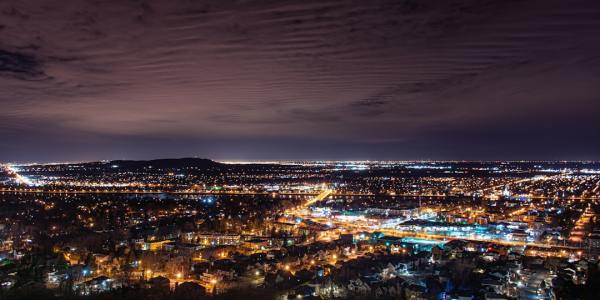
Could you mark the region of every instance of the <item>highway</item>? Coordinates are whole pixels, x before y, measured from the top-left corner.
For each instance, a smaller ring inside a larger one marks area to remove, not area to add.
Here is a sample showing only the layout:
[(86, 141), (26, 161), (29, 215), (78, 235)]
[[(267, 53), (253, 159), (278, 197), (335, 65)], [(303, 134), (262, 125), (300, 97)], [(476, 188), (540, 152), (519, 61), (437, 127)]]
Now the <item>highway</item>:
[(307, 208), (313, 204), (314, 204), (320, 201), (324, 200), (331, 195), (333, 191), (329, 189), (326, 189), (313, 198), (309, 200), (303, 204), (303, 207)]
[(530, 178), (525, 178), (516, 180), (511, 182), (497, 185), (488, 187), (481, 190), (481, 192), (486, 192), (490, 191), (490, 192), (495, 190), (499, 188), (508, 187), (509, 187), (512, 185), (521, 183), (531, 181), (535, 179), (535, 177), (528, 177)]

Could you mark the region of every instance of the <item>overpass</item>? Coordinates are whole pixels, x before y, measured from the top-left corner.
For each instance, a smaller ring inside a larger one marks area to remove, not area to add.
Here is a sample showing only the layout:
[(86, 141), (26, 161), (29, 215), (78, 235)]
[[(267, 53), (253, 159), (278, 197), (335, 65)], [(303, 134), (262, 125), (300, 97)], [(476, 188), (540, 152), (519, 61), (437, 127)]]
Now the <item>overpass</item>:
[(309, 206), (318, 202), (324, 200), (328, 197), (333, 193), (333, 190), (329, 189), (326, 189), (324, 190), (316, 196), (304, 203), (302, 206), (305, 208), (309, 207)]

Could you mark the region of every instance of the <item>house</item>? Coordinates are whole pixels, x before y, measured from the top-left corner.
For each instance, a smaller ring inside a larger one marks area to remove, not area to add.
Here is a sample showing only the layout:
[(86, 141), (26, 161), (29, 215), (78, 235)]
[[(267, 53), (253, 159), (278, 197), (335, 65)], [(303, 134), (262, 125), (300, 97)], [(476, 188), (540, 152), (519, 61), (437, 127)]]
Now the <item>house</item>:
[(490, 292), (489, 292), (485, 294), (485, 300), (508, 300), (508, 298), (507, 297), (496, 293)]
[(414, 284), (408, 284), (405, 288), (406, 299), (411, 300), (423, 300), (427, 299), (426, 288), (420, 285)]
[(61, 283), (66, 282), (69, 277), (68, 272), (64, 271), (53, 271), (47, 273), (45, 281), (46, 285), (46, 287), (50, 289), (57, 288), (59, 287)]
[(439, 246), (435, 245), (437, 246), (433, 246), (431, 251), (432, 255), (434, 261), (441, 261), (442, 258), (444, 253), (443, 249)]
[(158, 277), (151, 278), (148, 282), (147, 287), (152, 289), (155, 290), (161, 290), (166, 291), (170, 290), (170, 281), (169, 279), (162, 276), (158, 276)]
[(346, 287), (350, 294), (361, 295), (367, 295), (371, 290), (370, 286), (366, 283), (364, 282), (360, 279), (355, 279), (357, 280), (350, 280)]
[(205, 299), (206, 289), (202, 286), (196, 283), (190, 282), (183, 282), (185, 283), (178, 284), (174, 291), (174, 295), (176, 299), (185, 299), (196, 300)]
[(481, 283), (483, 287), (487, 288), (495, 293), (503, 293), (504, 291), (504, 284), (500, 281), (496, 279), (490, 278), (484, 278)]
[(454, 292), (449, 295), (448, 295), (447, 299), (452, 300), (473, 300), (475, 297), (474, 293), (470, 291), (456, 291), (458, 292)]
[(316, 290), (313, 286), (307, 285), (302, 285), (296, 288), (295, 288), (293, 292), (289, 295), (288, 294), (288, 299), (291, 298), (308, 298), (316, 296)]
[(87, 295), (104, 292), (110, 291), (121, 287), (121, 284), (119, 282), (105, 276), (100, 276), (84, 282), (75, 286), (74, 289), (81, 295)]

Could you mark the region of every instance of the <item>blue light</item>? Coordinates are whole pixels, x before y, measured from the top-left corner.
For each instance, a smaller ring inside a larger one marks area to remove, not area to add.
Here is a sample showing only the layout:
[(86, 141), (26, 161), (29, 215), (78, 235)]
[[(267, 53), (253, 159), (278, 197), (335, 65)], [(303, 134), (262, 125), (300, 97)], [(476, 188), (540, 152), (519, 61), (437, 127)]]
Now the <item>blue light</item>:
[(215, 198), (212, 196), (203, 196), (205, 197), (201, 197), (201, 202), (207, 204), (213, 204), (211, 203), (215, 202)]

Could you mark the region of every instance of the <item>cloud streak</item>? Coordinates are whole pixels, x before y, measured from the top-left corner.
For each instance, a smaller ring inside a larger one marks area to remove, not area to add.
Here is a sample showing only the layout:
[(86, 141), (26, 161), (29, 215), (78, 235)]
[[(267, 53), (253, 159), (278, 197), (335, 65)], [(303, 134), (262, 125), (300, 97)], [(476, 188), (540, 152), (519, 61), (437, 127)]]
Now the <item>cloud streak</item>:
[[(600, 142), (588, 138), (600, 125), (579, 123), (580, 118), (600, 114), (600, 57), (600, 4), (592, 0), (478, 1), (474, 0), (376, 1), (162, 1), (28, 0), (0, 2), (0, 132), (3, 137), (0, 156), (7, 160), (135, 157), (138, 150), (155, 157), (179, 155), (182, 151), (157, 146), (155, 153), (144, 148), (151, 142), (168, 143), (186, 153), (221, 158), (246, 158), (276, 156), (285, 150), (287, 158), (319, 158), (319, 152), (302, 147), (284, 147), (282, 143), (316, 143), (328, 150), (322, 156), (333, 157), (335, 151), (357, 158), (474, 158), (531, 157), (541, 142), (547, 142), (538, 129), (550, 130), (555, 120), (567, 121), (576, 145), (586, 149), (574, 151), (568, 145), (557, 143), (552, 153), (539, 149), (537, 157), (561, 158), (575, 152), (590, 156), (600, 152)], [(510, 146), (513, 132), (520, 132), (521, 149)], [(43, 145), (56, 150), (48, 154), (30, 149)], [(473, 154), (473, 144), (485, 145), (486, 153)], [(458, 143), (448, 146), (448, 137), (453, 137)], [(469, 128), (487, 128), (479, 133)]]

